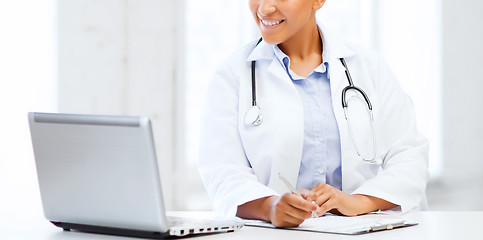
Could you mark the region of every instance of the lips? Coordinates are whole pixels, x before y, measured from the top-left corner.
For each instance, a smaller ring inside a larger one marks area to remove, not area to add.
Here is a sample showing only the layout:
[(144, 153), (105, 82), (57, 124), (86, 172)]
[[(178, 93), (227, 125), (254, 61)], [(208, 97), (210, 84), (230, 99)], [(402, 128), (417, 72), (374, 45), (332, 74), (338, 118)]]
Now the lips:
[(274, 19), (263, 19), (261, 15), (260, 17), (260, 14), (257, 14), (258, 17), (262, 25), (267, 28), (272, 28), (276, 27), (280, 24), (286, 20), (284, 19), (278, 19), (280, 20)]
[(274, 26), (279, 24), (283, 22), (285, 20), (266, 20), (260, 19), (260, 20), (263, 25), (270, 26)]

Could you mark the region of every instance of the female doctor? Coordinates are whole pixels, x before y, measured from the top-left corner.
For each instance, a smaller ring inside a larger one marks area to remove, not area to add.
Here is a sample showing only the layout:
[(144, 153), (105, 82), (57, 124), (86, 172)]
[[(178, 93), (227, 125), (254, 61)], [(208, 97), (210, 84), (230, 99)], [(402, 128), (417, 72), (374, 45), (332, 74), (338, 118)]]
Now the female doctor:
[[(263, 38), (247, 45), (235, 53), (219, 68), (208, 90), (202, 122), (199, 167), (199, 171), (216, 210), (230, 216), (266, 220), (278, 227), (297, 226), (308, 218), (328, 212), (351, 216), (387, 209), (414, 210), (425, 202), (425, 189), (428, 176), (427, 165), (428, 142), (417, 130), (413, 105), (381, 57), (369, 50), (344, 42), (316, 21), (315, 12), (324, 5), (325, 0), (249, 0), (249, 6)], [(294, 186), (301, 195), (295, 194), (288, 185)]]

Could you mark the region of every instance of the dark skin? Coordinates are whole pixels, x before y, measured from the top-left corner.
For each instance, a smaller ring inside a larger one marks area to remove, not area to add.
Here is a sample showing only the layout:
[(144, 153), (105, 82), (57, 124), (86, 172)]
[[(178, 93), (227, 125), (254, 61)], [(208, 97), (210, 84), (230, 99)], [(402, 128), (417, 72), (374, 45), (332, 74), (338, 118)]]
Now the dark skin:
[(319, 217), (327, 212), (349, 216), (355, 216), (374, 211), (389, 209), (397, 206), (397, 205), (376, 197), (358, 194), (349, 195), (327, 184), (320, 183), (312, 190), (303, 189), (299, 190), (304, 200), (294, 194), (285, 194), (281, 196), (273, 196), (257, 199), (246, 203), (238, 207), (237, 216), (244, 218), (264, 220), (270, 222), (277, 227), (295, 227), (299, 225), (306, 219), (312, 217), (312, 211), (315, 211)]
[[(315, 19), (315, 12), (325, 4), (325, 0), (292, 0), (288, 1), (264, 0), (250, 0), (248, 4), (265, 42), (278, 46), (291, 60), (290, 69), (300, 76), (307, 76), (318, 66), (323, 63), (322, 54), (323, 49), (322, 40)], [(312, 217), (312, 211), (316, 211), (319, 216), (327, 212), (331, 212), (348, 216), (355, 216), (373, 211), (389, 209), (398, 206), (390, 202), (373, 196), (357, 194), (347, 194), (327, 184), (321, 183), (311, 190), (303, 189), (299, 190), (303, 199), (294, 194), (285, 194), (281, 196), (270, 196), (254, 200), (238, 206), (237, 216), (250, 219), (258, 219), (268, 221), (277, 227), (292, 227), (300, 225), (306, 219)]]

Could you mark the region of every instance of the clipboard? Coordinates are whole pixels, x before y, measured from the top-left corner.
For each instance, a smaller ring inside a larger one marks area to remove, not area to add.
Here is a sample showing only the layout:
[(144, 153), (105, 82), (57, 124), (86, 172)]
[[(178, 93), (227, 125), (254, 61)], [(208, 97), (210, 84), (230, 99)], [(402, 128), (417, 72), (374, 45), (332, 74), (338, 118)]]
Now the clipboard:
[[(330, 215), (325, 215), (318, 218), (310, 218), (305, 220), (300, 226), (292, 228), (283, 228), (290, 230), (305, 231), (326, 233), (350, 235), (356, 235), (399, 228), (418, 225), (418, 222), (412, 220), (408, 220), (400, 217), (392, 217), (388, 218), (380, 216), (376, 216), (372, 215), (368, 216), (360, 216), (354, 217), (340, 216), (329, 214)], [(258, 220), (245, 220), (245, 225), (248, 226), (272, 228), (277, 228), (269, 222)]]

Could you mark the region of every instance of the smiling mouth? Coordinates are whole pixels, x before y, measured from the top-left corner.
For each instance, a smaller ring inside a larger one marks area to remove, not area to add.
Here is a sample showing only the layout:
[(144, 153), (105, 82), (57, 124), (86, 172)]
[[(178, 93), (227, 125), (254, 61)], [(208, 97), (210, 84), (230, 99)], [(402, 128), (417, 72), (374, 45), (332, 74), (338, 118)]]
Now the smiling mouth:
[(280, 20), (276, 21), (272, 20), (266, 20), (260, 19), (260, 21), (263, 25), (270, 26), (274, 26), (279, 24), (283, 22), (284, 22), (284, 20)]

